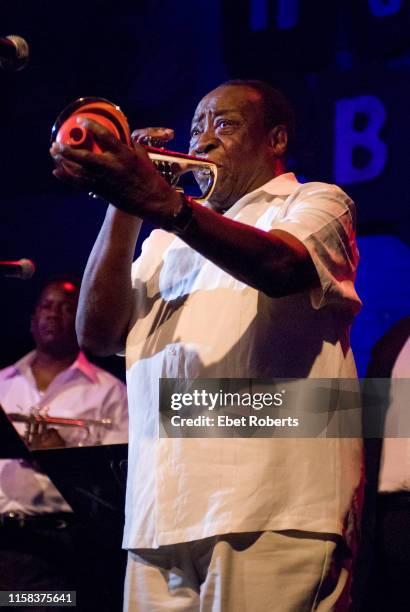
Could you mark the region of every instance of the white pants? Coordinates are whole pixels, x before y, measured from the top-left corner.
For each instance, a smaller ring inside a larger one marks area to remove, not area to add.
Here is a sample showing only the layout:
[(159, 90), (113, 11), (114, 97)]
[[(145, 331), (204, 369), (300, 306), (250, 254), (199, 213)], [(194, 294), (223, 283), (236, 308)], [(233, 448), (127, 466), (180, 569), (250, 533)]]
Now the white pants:
[(129, 552), (124, 595), (124, 612), (159, 612), (163, 610), (186, 612), (296, 612), (313, 611), (324, 612), (333, 611), (342, 612), (348, 611), (351, 558), (341, 539), (337, 535), (294, 531), (280, 531), (221, 535), (197, 541), (166, 546), (155, 549), (140, 549)]

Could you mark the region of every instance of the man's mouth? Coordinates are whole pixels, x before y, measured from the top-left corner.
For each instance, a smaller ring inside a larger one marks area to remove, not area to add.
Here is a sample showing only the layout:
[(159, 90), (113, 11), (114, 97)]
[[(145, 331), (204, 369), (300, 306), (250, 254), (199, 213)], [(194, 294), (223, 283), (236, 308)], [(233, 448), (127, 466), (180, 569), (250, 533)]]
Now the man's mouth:
[(44, 325), (43, 329), (43, 333), (48, 334), (53, 334), (60, 333), (61, 331), (61, 326), (57, 323), (49, 323), (46, 325)]

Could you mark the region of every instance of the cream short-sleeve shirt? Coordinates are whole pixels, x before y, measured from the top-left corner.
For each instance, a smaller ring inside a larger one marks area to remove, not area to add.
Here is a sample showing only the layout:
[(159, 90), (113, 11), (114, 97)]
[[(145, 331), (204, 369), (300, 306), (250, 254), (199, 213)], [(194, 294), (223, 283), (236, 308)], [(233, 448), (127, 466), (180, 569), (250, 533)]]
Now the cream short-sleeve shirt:
[(280, 229), (292, 234), (304, 243), (312, 258), (322, 285), (313, 291), (280, 298), (271, 298), (231, 276), (171, 234), (157, 229), (144, 243), (141, 255), (132, 267), (135, 307), (126, 346), (128, 395), (130, 419), (129, 461), (124, 548), (153, 547), (203, 538), (221, 533), (289, 529), (296, 529), (349, 535), (361, 481), (362, 449), (360, 439), (158, 439), (158, 402), (159, 378), (268, 378), (278, 377), (355, 378), (356, 370), (349, 342), (349, 327), (361, 304), (354, 287), (358, 255), (355, 240), (355, 215), (353, 202), (338, 186), (319, 183), (298, 184), (293, 174), (283, 174), (242, 198), (225, 213), (227, 217), (263, 230)]

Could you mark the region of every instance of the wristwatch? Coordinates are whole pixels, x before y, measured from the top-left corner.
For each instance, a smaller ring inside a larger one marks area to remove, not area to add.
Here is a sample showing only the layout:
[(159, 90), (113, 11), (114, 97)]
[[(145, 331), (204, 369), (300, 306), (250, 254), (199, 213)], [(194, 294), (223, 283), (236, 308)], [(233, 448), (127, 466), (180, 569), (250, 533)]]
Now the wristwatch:
[(171, 220), (170, 227), (170, 231), (179, 236), (184, 235), (193, 220), (194, 216), (194, 210), (193, 203), (195, 200), (190, 196), (181, 193), (180, 196), (181, 200), (181, 204), (175, 212)]

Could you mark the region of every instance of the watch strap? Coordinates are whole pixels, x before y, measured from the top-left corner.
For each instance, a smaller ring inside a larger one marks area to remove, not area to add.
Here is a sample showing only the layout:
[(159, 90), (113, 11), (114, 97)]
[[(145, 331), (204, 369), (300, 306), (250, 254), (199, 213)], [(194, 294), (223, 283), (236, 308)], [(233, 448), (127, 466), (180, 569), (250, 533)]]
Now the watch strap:
[(194, 210), (193, 203), (195, 200), (191, 197), (181, 193), (180, 196), (181, 200), (181, 204), (175, 212), (171, 220), (170, 231), (179, 236), (182, 236), (187, 231), (193, 220), (194, 216)]

